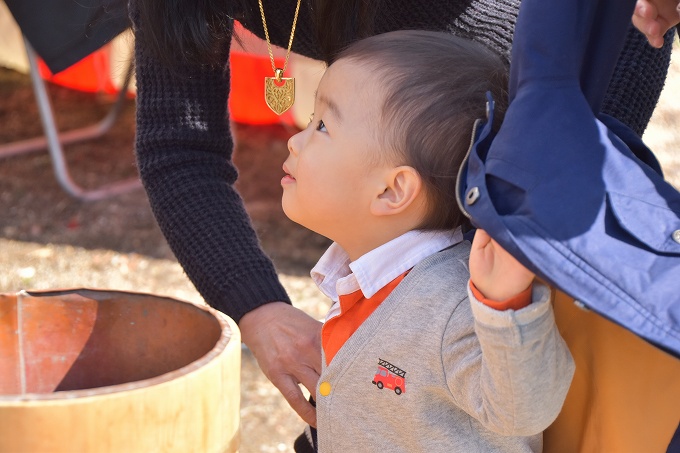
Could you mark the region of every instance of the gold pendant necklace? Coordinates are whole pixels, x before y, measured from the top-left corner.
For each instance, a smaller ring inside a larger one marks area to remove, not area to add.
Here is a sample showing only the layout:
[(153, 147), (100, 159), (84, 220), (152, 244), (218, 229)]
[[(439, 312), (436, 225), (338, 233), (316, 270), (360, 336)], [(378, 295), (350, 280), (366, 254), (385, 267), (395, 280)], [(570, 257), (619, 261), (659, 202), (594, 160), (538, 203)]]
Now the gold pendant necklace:
[(295, 98), (295, 79), (282, 77), (287, 66), (295, 31), (301, 0), (297, 0), (297, 4), (293, 21), (292, 28), (284, 64), (282, 69), (276, 67), (267, 27), (262, 0), (258, 0), (260, 10), (268, 49), (273, 71), (274, 71), (274, 77), (265, 77), (265, 100), (270, 109), (278, 115), (282, 114), (286, 111), (293, 105)]

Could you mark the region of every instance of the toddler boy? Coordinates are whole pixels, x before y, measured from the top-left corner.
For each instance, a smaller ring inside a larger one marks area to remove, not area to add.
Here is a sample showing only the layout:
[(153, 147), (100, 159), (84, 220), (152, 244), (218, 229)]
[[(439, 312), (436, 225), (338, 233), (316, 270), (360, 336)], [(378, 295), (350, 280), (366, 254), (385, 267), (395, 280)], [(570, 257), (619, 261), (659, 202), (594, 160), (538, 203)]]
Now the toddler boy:
[[(543, 430), (557, 417), (567, 392), (575, 365), (555, 325), (548, 289), (480, 229), (471, 244), (462, 237), (468, 223), (455, 202), (456, 175), (470, 145), (475, 120), (484, 116), (487, 91), (497, 100), (507, 99), (507, 71), (501, 59), (477, 43), (445, 33), (421, 31), (399, 31), (374, 36), (351, 45), (328, 68), (318, 87), (313, 117), (308, 127), (288, 140), (290, 154), (284, 165), (282, 208), (290, 219), (335, 241), (310, 273), (322, 292), (334, 301), (322, 330), (322, 372), (316, 390), (318, 446), (309, 434), (310, 445), (322, 452), (493, 452), (541, 452)], [(496, 116), (504, 109), (497, 101)]]

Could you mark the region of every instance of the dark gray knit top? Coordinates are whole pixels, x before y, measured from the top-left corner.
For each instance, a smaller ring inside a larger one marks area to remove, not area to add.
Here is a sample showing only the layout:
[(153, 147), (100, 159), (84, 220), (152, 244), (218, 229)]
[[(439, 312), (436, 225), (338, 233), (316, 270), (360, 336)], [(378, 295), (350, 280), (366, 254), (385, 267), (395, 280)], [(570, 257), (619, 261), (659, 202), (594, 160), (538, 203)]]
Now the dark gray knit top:
[[(159, 225), (178, 260), (207, 303), (231, 316), (238, 322), (245, 313), (267, 302), (289, 300), (277, 277), (272, 263), (261, 249), (240, 197), (233, 186), (238, 174), (231, 160), (233, 143), (229, 128), (227, 105), (229, 90), (228, 48), (223, 48), (222, 65), (217, 67), (186, 64), (178, 56), (176, 65), (170, 69), (158, 62), (144, 44), (144, 24), (139, 22), (133, 0), (130, 8), (136, 35), (137, 118), (136, 154), (140, 174)], [(410, 28), (449, 31), (481, 42), (508, 58), (519, 0), (429, 0), (385, 0), (377, 15), (376, 32)], [(631, 27), (627, 45), (623, 52), (604, 105), (605, 111), (628, 125), (640, 134), (644, 131), (661, 92), (669, 63), (671, 42), (669, 36), (663, 49), (657, 50), (648, 45), (643, 36)], [(295, 1), (280, 1), (267, 3), (267, 20), (272, 41), (282, 47), (287, 45)], [(319, 57), (309, 9), (302, 6), (293, 47), (295, 52), (314, 58)], [(264, 37), (257, 0), (253, 0), (249, 10), (238, 10), (241, 3), (236, 1), (230, 15), (256, 34)]]

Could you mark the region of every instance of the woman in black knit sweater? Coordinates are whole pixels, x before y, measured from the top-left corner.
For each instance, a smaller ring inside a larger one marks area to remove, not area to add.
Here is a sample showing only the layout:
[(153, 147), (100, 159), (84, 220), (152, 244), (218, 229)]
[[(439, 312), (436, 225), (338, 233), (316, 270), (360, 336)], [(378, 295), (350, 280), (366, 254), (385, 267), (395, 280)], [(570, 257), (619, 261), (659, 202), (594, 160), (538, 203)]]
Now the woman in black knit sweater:
[[(243, 338), (263, 370), (301, 417), (314, 426), (314, 409), (305, 399), (297, 384), (302, 383), (313, 395), (320, 368), (320, 323), (292, 307), (270, 260), (261, 249), (240, 197), (233, 186), (238, 174), (231, 160), (233, 145), (228, 118), (229, 73), (228, 58), (233, 20), (238, 20), (244, 27), (264, 39), (262, 20), (257, 0), (132, 0), (130, 7), (136, 38), (137, 114), (136, 150), (139, 170), (155, 216), (176, 257), (207, 303), (233, 317), (239, 324)], [(412, 28), (447, 31), (479, 41), (508, 59), (519, 0), (344, 0), (304, 0), (301, 5), (292, 50), (303, 55), (329, 62), (340, 48), (359, 37), (399, 29)], [(671, 32), (660, 50), (648, 45), (643, 35), (631, 28), (604, 106), (604, 110), (642, 135), (664, 84), (670, 56)], [(263, 0), (271, 43), (287, 47), (296, 0)]]

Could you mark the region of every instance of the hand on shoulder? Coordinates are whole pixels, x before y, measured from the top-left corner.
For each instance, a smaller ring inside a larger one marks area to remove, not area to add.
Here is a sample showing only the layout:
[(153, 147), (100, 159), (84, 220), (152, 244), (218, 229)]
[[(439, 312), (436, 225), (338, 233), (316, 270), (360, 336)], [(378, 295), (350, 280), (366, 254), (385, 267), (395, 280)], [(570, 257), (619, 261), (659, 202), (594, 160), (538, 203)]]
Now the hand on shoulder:
[(285, 302), (272, 302), (261, 306), (244, 315), (239, 324), (243, 342), (249, 347), (265, 375), (278, 389), (290, 405), (304, 421), (316, 427), (316, 411), (304, 396), (298, 384), (302, 383), (314, 396), (321, 369), (321, 323), (300, 310)]

